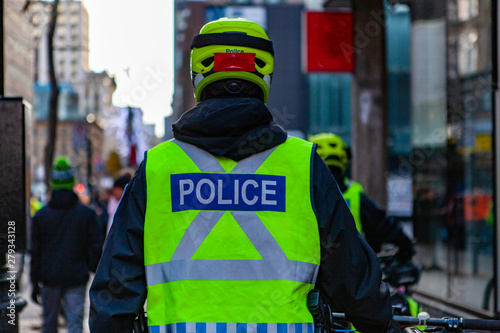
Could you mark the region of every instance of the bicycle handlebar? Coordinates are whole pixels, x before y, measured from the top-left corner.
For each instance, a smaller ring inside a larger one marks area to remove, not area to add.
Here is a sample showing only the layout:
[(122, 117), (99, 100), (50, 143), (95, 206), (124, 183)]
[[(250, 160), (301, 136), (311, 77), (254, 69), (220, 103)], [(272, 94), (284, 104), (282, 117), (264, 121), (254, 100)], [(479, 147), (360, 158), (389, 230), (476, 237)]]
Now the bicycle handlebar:
[(437, 326), (450, 328), (457, 329), (468, 329), (491, 330), (500, 330), (500, 321), (498, 320), (475, 319), (453, 318), (444, 318), (440, 319), (436, 318), (430, 318), (424, 321), (414, 317), (400, 316), (395, 316), (392, 318), (401, 324), (412, 325), (420, 325), (424, 324), (430, 326)]
[[(400, 316), (396, 315), (392, 318), (401, 324), (406, 325), (417, 325), (438, 326), (447, 328), (452, 329), (467, 329), (490, 330), (500, 330), (500, 320), (475, 319), (453, 318), (429, 318), (425, 320), (420, 319), (416, 317), (404, 316)], [(344, 313), (332, 313), (333, 319), (347, 320)]]

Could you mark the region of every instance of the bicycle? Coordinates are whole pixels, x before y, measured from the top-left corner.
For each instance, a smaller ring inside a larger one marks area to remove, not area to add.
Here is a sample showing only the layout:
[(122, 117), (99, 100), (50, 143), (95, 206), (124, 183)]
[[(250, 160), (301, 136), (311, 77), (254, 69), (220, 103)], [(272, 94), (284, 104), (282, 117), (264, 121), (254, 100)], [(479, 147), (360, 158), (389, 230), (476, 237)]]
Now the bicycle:
[[(469, 330), (496, 331), (500, 331), (500, 320), (480, 319), (469, 319), (456, 317), (452, 318), (431, 318), (426, 312), (422, 312), (416, 317), (394, 315), (393, 319), (401, 325), (406, 333), (435, 332), (445, 333), (450, 332), (460, 332), (465, 333)], [(332, 313), (332, 317), (334, 321), (347, 321), (344, 313)], [(419, 326), (425, 326), (424, 331), (414, 327), (418, 325)], [(347, 330), (333, 330), (331, 332), (347, 332)]]
[(389, 285), (391, 297), (391, 302), (393, 306), (395, 314), (400, 315), (414, 316), (423, 311), (421, 306), (411, 297), (411, 293), (409, 287), (418, 283), (420, 279), (422, 270), (421, 267), (415, 266), (411, 260), (401, 262), (397, 257), (398, 250), (393, 248), (391, 249), (387, 249), (378, 254), (377, 256), (380, 267), (383, 274), (383, 280)]

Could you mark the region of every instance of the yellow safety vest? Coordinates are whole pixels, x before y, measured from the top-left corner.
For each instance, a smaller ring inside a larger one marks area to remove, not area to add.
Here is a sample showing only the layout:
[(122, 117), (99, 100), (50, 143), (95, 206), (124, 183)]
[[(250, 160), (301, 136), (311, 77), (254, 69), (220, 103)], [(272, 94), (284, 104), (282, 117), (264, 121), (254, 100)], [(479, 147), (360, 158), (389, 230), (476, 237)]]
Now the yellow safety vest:
[(361, 194), (365, 192), (361, 184), (355, 181), (346, 178), (344, 182), (346, 183), (347, 188), (342, 194), (347, 203), (355, 221), (356, 227), (359, 233), (362, 233), (361, 212)]
[(279, 333), (283, 332), (312, 333), (313, 319), (307, 307), (307, 294), (314, 287), (320, 262), (320, 241), (317, 221), (311, 204), (311, 179), (312, 143), (291, 136), (285, 143), (237, 162), (225, 157), (216, 157), (192, 145), (175, 140), (162, 143), (148, 152), (146, 165), (147, 197), (144, 236), (145, 264), (148, 293), (147, 302), (148, 324), (152, 332), (197, 333), (214, 332), (218, 333), (235, 332)]

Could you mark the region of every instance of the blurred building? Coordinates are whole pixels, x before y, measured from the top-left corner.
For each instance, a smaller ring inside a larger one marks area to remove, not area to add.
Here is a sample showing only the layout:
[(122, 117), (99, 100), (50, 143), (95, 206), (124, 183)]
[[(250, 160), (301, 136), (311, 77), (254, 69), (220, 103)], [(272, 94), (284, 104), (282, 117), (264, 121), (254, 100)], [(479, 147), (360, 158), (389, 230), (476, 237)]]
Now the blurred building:
[(169, 140), (173, 138), (173, 133), (172, 126), (174, 122), (174, 116), (172, 115), (169, 116), (164, 118), (164, 125), (165, 131), (162, 140), (163, 141)]
[(116, 84), (113, 77), (111, 77), (105, 72), (95, 73), (97, 72), (87, 72), (85, 83), (83, 87), (83, 97), (82, 102), (80, 105), (83, 109), (83, 114), (86, 114), (87, 119), (94, 120), (97, 124), (101, 125), (101, 121), (110, 107), (112, 106), (112, 95), (116, 89)]
[[(58, 13), (56, 31), (54, 37), (54, 55), (57, 79), (61, 82), (83, 83), (87, 72), (89, 71), (88, 62), (88, 13), (81, 1), (61, 1), (58, 5)], [(50, 3), (35, 2), (30, 5), (30, 10), (32, 14), (32, 20), (36, 26), (35, 34), (36, 48), (36, 81), (43, 85), (49, 83), (47, 39), (48, 21), (50, 13)]]
[(29, 14), (22, 11), (25, 0), (13, 0), (4, 3), (4, 72), (5, 97), (22, 97), (31, 104), (33, 103), (33, 58), (34, 58), (32, 37), (33, 33), (33, 27), (30, 22)]
[[(88, 14), (82, 1), (59, 1), (57, 23), (54, 38), (54, 63), (59, 88), (58, 113), (58, 123), (55, 155), (67, 155), (77, 170), (77, 177), (82, 184), (89, 187), (98, 186), (104, 171), (102, 155), (105, 138), (101, 126), (104, 113), (112, 107), (112, 95), (116, 88), (116, 82), (106, 72), (96, 73), (89, 70)], [(34, 113), (35, 123), (34, 140), (37, 147), (31, 161), (36, 168), (34, 180), (39, 186), (43, 178), (44, 147), (47, 141), (47, 121), (49, 112), (50, 86), (48, 60), (48, 26), (52, 6), (52, 2), (32, 2), (28, 8), (35, 31), (34, 35), (35, 53)]]
[(447, 292), (441, 296), (442, 301), (474, 309), (487, 316), (494, 309), (492, 293), (488, 293), (488, 284), (493, 281), (495, 252), (493, 237), (494, 224), (492, 205), (494, 176), (493, 157), (492, 56), (497, 53), (492, 52), (492, 2), (473, 0), (450, 0), (441, 2), (426, 0), (415, 4), (411, 9), (411, 117), (411, 150), (405, 159), (401, 159), (413, 179), (414, 197), (414, 229), (419, 241), (420, 261), (424, 267), (437, 269), (424, 272), (419, 290), (427, 295), (435, 295), (437, 289), (423, 288), (433, 276), (441, 279), (447, 286)]
[[(416, 263), (424, 267), (421, 281), (416, 289), (420, 296), (477, 316), (493, 317), (499, 309), (494, 310), (492, 288), (495, 253), (492, 204), (494, 177), (492, 136), (493, 132), (492, 79), (492, 2), (476, 0), (411, 1), (411, 7), (403, 1), (387, 1), (384, 9), (386, 48), (389, 171), (385, 176), (388, 190), (388, 213), (410, 222), (408, 231), (414, 235), (417, 243)], [(351, 128), (351, 96), (352, 74), (309, 74), (309, 114), (311, 132), (332, 131), (341, 134), (348, 143), (357, 135)], [(324, 3), (331, 10), (352, 6), (352, 1), (330, 0)]]
[(126, 107), (114, 107), (107, 110), (102, 122), (103, 124), (105, 140), (102, 148), (102, 157), (105, 163), (113, 155), (118, 154), (120, 161), (120, 168), (127, 167), (134, 169), (143, 161), (145, 151), (152, 148), (161, 142), (161, 138), (155, 137), (155, 124), (144, 124), (143, 119), (143, 113), (142, 109), (135, 107), (128, 106)]
[[(27, 127), (26, 128), (28, 141), (27, 148), (27, 157), (34, 155), (34, 147), (30, 144), (33, 133), (33, 127), (32, 106), (34, 98), (33, 86), (34, 74), (34, 48), (32, 36), (34, 28), (30, 21), (30, 14), (24, 11), (23, 12), (24, 0), (14, 0), (10, 1), (4, 1), (3, 22), (4, 34), (3, 47), (4, 53), (3, 57), (4, 81), (4, 95), (7, 97), (22, 97), (25, 102)], [(35, 173), (32, 161), (28, 158), (28, 162), (31, 170), (31, 174)]]

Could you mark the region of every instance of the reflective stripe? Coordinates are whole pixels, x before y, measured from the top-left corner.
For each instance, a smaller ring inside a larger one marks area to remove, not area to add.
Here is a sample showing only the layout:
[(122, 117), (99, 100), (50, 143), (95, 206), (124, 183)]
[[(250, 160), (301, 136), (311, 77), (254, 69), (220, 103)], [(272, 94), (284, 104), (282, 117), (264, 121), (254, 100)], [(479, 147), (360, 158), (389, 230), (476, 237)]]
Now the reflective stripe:
[[(225, 171), (216, 158), (209, 153), (193, 145), (185, 143), (174, 138), (172, 142), (179, 146), (191, 159), (202, 172), (218, 172), (225, 173)], [(240, 161), (237, 164), (231, 171), (231, 173), (255, 173), (257, 170), (268, 157), (277, 147), (272, 148)]]
[(194, 254), (198, 248), (205, 239), (224, 213), (219, 211), (200, 211), (195, 218), (190, 224), (181, 240), (172, 257), (171, 260), (190, 259)]
[(231, 212), (233, 216), (254, 246), (259, 253), (264, 259), (269, 258), (281, 258), (285, 261), (287, 259), (285, 254), (277, 242), (255, 212)]
[(146, 274), (148, 286), (175, 281), (188, 280), (243, 280), (247, 281), (252, 280), (284, 280), (301, 282), (311, 284), (315, 283), (319, 266), (311, 263), (288, 260), (277, 259), (257, 260), (224, 260), (202, 259), (193, 259), (189, 260), (181, 260), (165, 262), (146, 266)]
[(313, 333), (313, 323), (174, 323), (174, 324), (154, 326), (149, 326), (149, 332), (154, 333)]
[[(263, 258), (273, 257), (286, 259), (286, 256), (276, 241), (259, 218), (255, 212), (230, 212), (233, 216), (251, 242), (262, 257)], [(189, 226), (181, 240), (170, 261), (185, 259), (191, 259), (194, 254), (224, 213), (219, 211), (200, 211)]]
[(255, 173), (257, 170), (265, 161), (269, 156), (277, 148), (275, 147), (267, 150), (260, 153), (254, 155), (249, 158), (244, 159), (238, 162), (238, 163), (231, 171), (231, 173)]
[(203, 172), (218, 172), (225, 173), (225, 171), (215, 157), (209, 153), (193, 145), (185, 143), (176, 139), (171, 140), (176, 144), (189, 156), (199, 169)]

